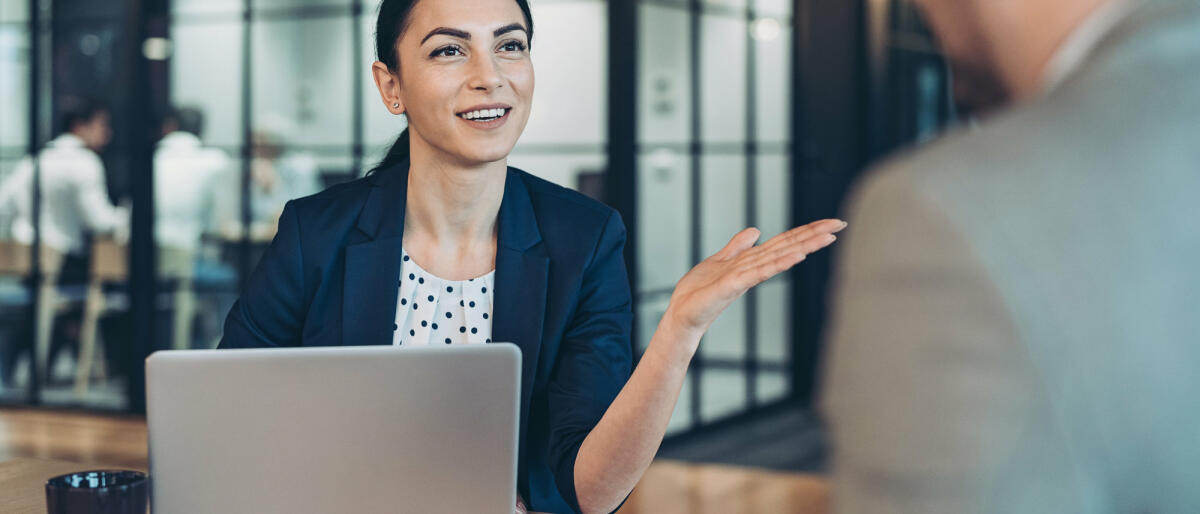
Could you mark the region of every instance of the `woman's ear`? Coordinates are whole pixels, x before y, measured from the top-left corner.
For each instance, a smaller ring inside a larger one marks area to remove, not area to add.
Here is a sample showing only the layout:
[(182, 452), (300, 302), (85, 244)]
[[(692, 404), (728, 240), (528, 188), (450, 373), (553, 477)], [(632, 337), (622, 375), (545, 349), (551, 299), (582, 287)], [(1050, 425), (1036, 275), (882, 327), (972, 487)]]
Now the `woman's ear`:
[(375, 61), (372, 66), (372, 73), (383, 102), (390, 112), (397, 115), (405, 113), (405, 109), (404, 105), (400, 98), (400, 84), (398, 75), (392, 73), (384, 63), (380, 61)]

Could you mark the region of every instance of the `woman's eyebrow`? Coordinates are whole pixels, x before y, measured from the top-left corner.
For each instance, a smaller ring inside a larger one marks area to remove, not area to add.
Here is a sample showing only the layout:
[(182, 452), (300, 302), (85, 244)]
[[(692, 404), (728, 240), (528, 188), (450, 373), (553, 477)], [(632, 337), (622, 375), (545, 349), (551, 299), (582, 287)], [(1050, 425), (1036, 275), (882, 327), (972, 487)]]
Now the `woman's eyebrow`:
[[(430, 34), (426, 34), (424, 40), (421, 40), (421, 44), (425, 44), (426, 41), (430, 41), (430, 37), (441, 35), (460, 38), (460, 40), (465, 40), (470, 41), (470, 32), (462, 30), (446, 28), (440, 25), (439, 28), (431, 30)], [(529, 30), (519, 23), (510, 23), (492, 32), (492, 37), (499, 37), (512, 31), (519, 30), (529, 35)]]
[(498, 37), (506, 33), (514, 31), (522, 31), (528, 34), (528, 30), (520, 23), (513, 23), (497, 29), (496, 29), (493, 34), (494, 37)]
[[(421, 41), (422, 44), (435, 35), (446, 35), (469, 41), (471, 37), (470, 33), (461, 30), (444, 27), (438, 27), (429, 32)], [(522, 31), (528, 34), (528, 30), (520, 23), (513, 23), (497, 29), (493, 33), (493, 37), (498, 37), (506, 33), (514, 31)]]
[(421, 42), (422, 44), (435, 35), (446, 35), (466, 40), (470, 40), (471, 36), (469, 33), (461, 30), (443, 27), (439, 27), (432, 30), (425, 36)]

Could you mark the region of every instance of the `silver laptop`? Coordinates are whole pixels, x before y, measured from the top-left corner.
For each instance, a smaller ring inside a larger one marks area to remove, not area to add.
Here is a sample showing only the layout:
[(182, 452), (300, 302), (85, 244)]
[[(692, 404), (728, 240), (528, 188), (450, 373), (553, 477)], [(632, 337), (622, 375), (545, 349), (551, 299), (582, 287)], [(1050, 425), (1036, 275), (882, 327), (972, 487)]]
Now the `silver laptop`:
[(395, 513), (400, 512), (511, 513), (515, 504), (520, 360), (519, 349), (510, 343), (437, 347), (334, 347), (330, 348), (160, 351), (146, 359), (147, 399), (153, 512), (160, 514), (245, 513)]

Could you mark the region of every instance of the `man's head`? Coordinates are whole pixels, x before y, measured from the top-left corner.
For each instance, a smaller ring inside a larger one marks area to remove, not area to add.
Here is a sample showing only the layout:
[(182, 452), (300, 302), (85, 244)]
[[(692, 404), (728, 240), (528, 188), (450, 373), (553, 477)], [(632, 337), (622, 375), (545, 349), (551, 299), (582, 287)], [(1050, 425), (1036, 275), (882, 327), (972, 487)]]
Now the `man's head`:
[(162, 128), (163, 136), (178, 131), (189, 133), (198, 137), (202, 136), (204, 125), (204, 113), (195, 107), (182, 107), (180, 108), (172, 108), (163, 119)]
[(1046, 65), (1069, 35), (1087, 16), (1107, 0), (911, 0), (923, 13), (930, 24), (951, 67), (956, 99), (965, 107), (976, 112), (985, 111), (1034, 94), (1041, 89)]
[(94, 151), (99, 152), (108, 144), (111, 138), (110, 117), (107, 108), (98, 102), (90, 100), (77, 98), (72, 98), (63, 101), (60, 110), (60, 131), (70, 133), (80, 138), (86, 146)]

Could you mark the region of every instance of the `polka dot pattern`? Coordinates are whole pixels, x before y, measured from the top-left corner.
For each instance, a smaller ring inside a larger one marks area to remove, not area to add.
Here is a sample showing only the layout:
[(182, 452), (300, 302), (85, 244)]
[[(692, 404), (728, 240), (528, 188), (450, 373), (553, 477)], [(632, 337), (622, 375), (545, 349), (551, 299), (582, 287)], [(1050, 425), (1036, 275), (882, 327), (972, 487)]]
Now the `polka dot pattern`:
[[(444, 280), (424, 270), (404, 251), (402, 255), (401, 280), (399, 284), (399, 298), (393, 328), (393, 345), (418, 345), (479, 344), (491, 342), (492, 323), (490, 319), (494, 300), (489, 292), (494, 282), (494, 271), (483, 276), (461, 281)], [(446, 322), (439, 327), (438, 319)]]

